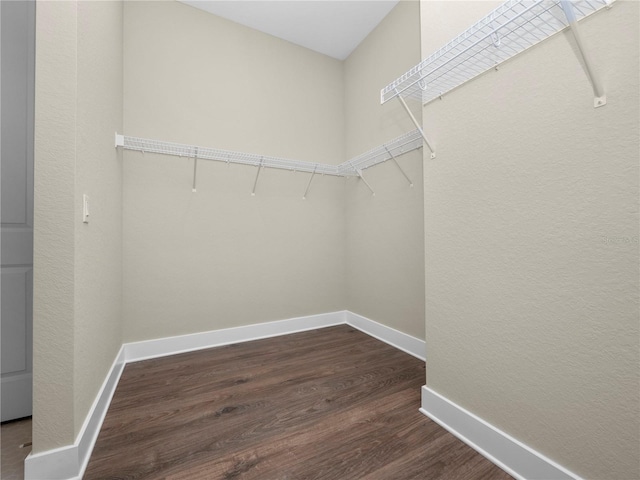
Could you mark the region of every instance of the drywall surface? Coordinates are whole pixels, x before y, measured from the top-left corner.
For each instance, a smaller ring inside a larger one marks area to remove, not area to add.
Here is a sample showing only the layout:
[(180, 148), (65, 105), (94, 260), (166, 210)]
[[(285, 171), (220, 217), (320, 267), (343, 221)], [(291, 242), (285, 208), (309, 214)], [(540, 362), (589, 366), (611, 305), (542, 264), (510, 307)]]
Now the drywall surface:
[[(424, 339), (424, 263), (423, 228), (422, 154), (419, 150), (398, 157), (399, 164), (415, 185), (412, 189), (396, 165), (390, 161), (364, 171), (364, 176), (376, 193), (375, 197), (360, 180), (351, 179), (347, 182), (346, 209), (346, 253), (345, 271), (347, 287), (347, 309), (360, 314), (418, 338)], [(420, 25), (419, 2), (401, 1), (345, 61), (345, 140), (346, 158), (351, 158), (416, 128), (398, 101), (380, 106), (380, 89), (420, 61)], [(421, 115), (420, 104), (410, 105), (418, 119)]]
[[(77, 434), (122, 344), (122, 156), (113, 146), (113, 132), (122, 130), (123, 2), (78, 2), (77, 51), (77, 138), (74, 218), (75, 224), (75, 364), (74, 372), (75, 430)], [(89, 195), (89, 223), (82, 223), (82, 194)]]
[[(422, 29), (421, 42), (422, 58), (426, 58), (442, 47), (467, 28), (474, 24), (504, 2), (497, 0), (461, 0), (459, 7), (451, 6), (448, 1), (430, 0), (422, 0), (421, 5), (421, 18), (422, 24), (426, 23), (428, 30)], [(455, 14), (450, 13), (455, 9)]]
[[(424, 126), (438, 147), (438, 159), (425, 161), (425, 232), (427, 385), (431, 388), (586, 479), (639, 479), (640, 417), (638, 284), (639, 32), (639, 3), (621, 1), (581, 22), (584, 37), (606, 89), (608, 105), (594, 110), (592, 89), (575, 52), (570, 32), (558, 34), (492, 71), (424, 107)], [(473, 2), (422, 2), (423, 48), (433, 50), (429, 37), (436, 23), (453, 24), (457, 15), (477, 5)], [(464, 25), (449, 34), (454, 37)]]
[(33, 452), (38, 452), (70, 444), (74, 441), (73, 391), (74, 339), (74, 285), (75, 251), (74, 224), (76, 140), (76, 115), (75, 106), (77, 94), (76, 73), (76, 2), (45, 2), (38, 4), (36, 14), (36, 63), (34, 153), (34, 288), (33, 311)]
[(173, 2), (126, 2), (125, 11), (125, 134), (129, 135), (313, 162), (340, 164), (344, 153), (342, 101), (342, 62), (274, 37), (180, 3)]
[[(122, 127), (122, 2), (45, 2), (38, 5), (36, 16), (36, 80), (34, 250), (34, 388), (33, 449), (34, 453), (73, 444), (78, 433), (122, 342), (121, 315), (121, 266), (122, 262), (121, 193), (122, 176), (119, 155), (113, 146), (113, 132)], [(90, 198), (90, 222), (82, 224), (82, 196), (85, 192)]]
[[(301, 199), (311, 175), (279, 170), (261, 170), (255, 193), (251, 194), (258, 171), (256, 167), (200, 161), (197, 167), (197, 193), (192, 192), (194, 160), (133, 152), (124, 152), (124, 340), (134, 341), (250, 324), (344, 309), (344, 178), (315, 176), (306, 200)], [(125, 7), (125, 101), (124, 134), (260, 154), (337, 164), (344, 158), (341, 62), (176, 2), (126, 2)]]

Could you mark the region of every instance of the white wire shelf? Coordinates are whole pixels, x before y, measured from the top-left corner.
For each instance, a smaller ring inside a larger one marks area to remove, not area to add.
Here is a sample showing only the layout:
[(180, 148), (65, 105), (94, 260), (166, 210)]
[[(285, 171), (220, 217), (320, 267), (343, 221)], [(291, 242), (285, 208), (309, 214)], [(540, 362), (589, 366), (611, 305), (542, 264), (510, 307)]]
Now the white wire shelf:
[[(479, 75), (569, 26), (561, 0), (508, 0), (472, 26), (381, 90), (381, 104), (397, 97), (408, 97), (418, 99), (426, 104)], [(577, 20), (592, 14), (610, 4), (612, 0), (571, 0), (571, 4)]]
[(218, 161), (228, 163), (240, 164), (266, 168), (274, 168), (305, 172), (340, 176), (344, 176), (339, 171), (339, 166), (319, 163), (300, 161), (268, 156), (203, 147), (121, 135), (116, 134), (116, 147), (120, 146), (127, 150), (170, 155), (174, 156)]
[(238, 152), (155, 140), (116, 134), (115, 141), (115, 146), (134, 151), (163, 154), (180, 157), (193, 158), (254, 166), (265, 168), (274, 168), (292, 171), (347, 177), (348, 176), (359, 176), (358, 170), (362, 170), (394, 158), (422, 146), (422, 137), (417, 129), (392, 140), (350, 160), (338, 165), (308, 162), (255, 154)]
[(420, 132), (416, 129), (393, 140), (377, 147), (339, 165), (340, 171), (348, 175), (354, 175), (359, 170), (363, 170), (387, 161), (413, 150), (422, 147), (422, 137)]

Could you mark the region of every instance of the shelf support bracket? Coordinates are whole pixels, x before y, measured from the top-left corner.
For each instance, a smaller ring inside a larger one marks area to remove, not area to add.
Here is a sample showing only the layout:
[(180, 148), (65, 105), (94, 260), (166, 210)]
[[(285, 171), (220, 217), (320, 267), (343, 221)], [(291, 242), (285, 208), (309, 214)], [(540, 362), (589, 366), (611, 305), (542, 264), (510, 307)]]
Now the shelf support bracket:
[(198, 154), (198, 147), (195, 148), (194, 160), (193, 181), (192, 188), (192, 192), (195, 193), (196, 191), (197, 168)]
[(258, 166), (258, 170), (255, 178), (253, 187), (251, 195), (255, 197), (255, 193), (257, 184), (261, 169), (262, 169), (263, 165), (263, 159), (262, 157)]
[(358, 176), (364, 183), (371, 192), (373, 197), (374, 195), (375, 197), (375, 193), (371, 186), (368, 183), (364, 178), (362, 174), (362, 170), (356, 169), (356, 172)]
[(387, 147), (386, 144), (384, 147), (387, 152), (398, 168), (402, 174), (409, 183), (410, 187), (414, 186), (412, 181), (411, 180), (399, 164), (396, 158), (395, 157)]
[(304, 200), (306, 200), (306, 197), (310, 188), (311, 183), (316, 173), (317, 167), (317, 165), (315, 165), (314, 169), (308, 182), (306, 189), (302, 198)]
[(421, 126), (418, 122), (406, 103), (402, 96), (398, 93), (396, 96), (399, 100), (411, 119), (423, 138), (427, 146), (431, 152), (430, 158), (435, 158), (436, 156), (435, 149), (429, 140), (426, 136)]
[(591, 58), (583, 41), (574, 10), (570, 0), (559, 0), (564, 12), (577, 45), (580, 56), (585, 66), (586, 72), (592, 85), (594, 94), (594, 109), (606, 105), (606, 94), (598, 76), (593, 67)]
[(116, 131), (115, 136), (115, 148), (122, 147), (124, 147), (124, 135), (119, 135)]

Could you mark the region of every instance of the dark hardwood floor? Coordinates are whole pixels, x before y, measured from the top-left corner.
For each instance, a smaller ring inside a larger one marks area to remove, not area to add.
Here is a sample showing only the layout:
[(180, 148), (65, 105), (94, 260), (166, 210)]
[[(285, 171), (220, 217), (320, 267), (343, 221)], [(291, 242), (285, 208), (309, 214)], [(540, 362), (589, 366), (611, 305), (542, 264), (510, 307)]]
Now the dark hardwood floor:
[(424, 363), (348, 326), (338, 326), (134, 363), (126, 366), (97, 440), (84, 479), (308, 479), (345, 480), (358, 479), (507, 479), (511, 477), (419, 412), (421, 387), (425, 378)]

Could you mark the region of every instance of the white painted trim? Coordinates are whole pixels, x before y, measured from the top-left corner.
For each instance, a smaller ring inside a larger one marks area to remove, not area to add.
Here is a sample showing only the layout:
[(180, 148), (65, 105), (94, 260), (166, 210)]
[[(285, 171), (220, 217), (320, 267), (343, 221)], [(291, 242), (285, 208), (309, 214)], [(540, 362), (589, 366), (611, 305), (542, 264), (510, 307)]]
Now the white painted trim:
[(347, 324), (365, 333), (421, 360), (425, 362), (426, 354), (426, 342), (417, 338), (412, 336), (349, 311), (345, 311)]
[(425, 342), (404, 333), (348, 311), (328, 313), (198, 333), (123, 344), (97, 396), (73, 445), (29, 455), (25, 461), (25, 480), (78, 480), (82, 478), (110, 403), (125, 365), (132, 362), (219, 346), (261, 339), (332, 326), (347, 324), (371, 336), (420, 359), (425, 360)]
[(40, 480), (45, 478), (50, 480), (81, 479), (87, 465), (101, 427), (125, 364), (123, 347), (121, 347), (87, 415), (74, 444), (56, 449), (34, 454), (29, 454), (25, 460), (25, 480)]
[(422, 406), (419, 410), (498, 466), (517, 479), (536, 480), (581, 480), (580, 477), (516, 439), (426, 386), (422, 386)]
[(139, 361), (159, 357), (230, 344), (255, 340), (337, 325), (345, 323), (345, 311), (334, 312), (250, 325), (157, 339), (123, 344), (126, 363)]
[(79, 472), (78, 449), (76, 445), (70, 445), (63, 447), (49, 450), (35, 454), (31, 453), (25, 458), (25, 480), (41, 480), (45, 478), (52, 480), (63, 480), (77, 477)]
[(86, 468), (103, 422), (109, 407), (125, 365), (124, 347), (121, 347), (119, 352), (87, 416), (76, 441), (76, 445), (78, 445), (78, 455), (80, 466), (79, 477), (82, 477)]

